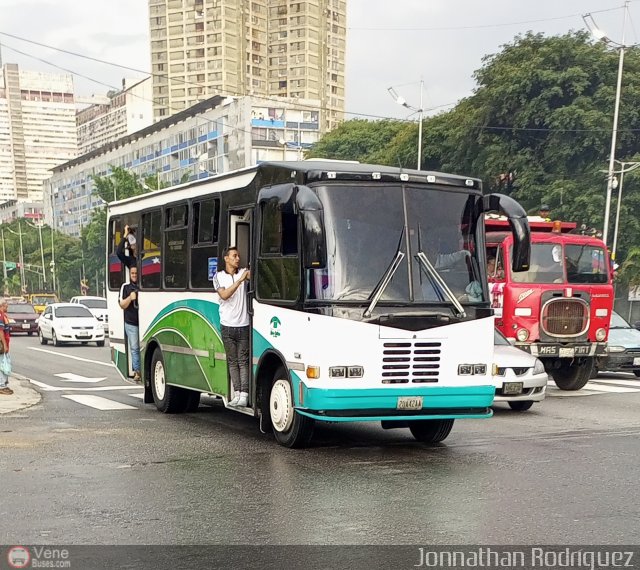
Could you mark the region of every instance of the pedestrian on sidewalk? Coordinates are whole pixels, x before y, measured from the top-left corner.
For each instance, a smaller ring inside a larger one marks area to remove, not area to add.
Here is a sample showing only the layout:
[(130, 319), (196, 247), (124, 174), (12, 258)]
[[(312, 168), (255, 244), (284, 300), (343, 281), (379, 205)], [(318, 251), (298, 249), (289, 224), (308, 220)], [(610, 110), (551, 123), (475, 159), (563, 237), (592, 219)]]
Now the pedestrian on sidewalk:
[[(10, 332), (9, 318), (7, 314), (8, 306), (6, 299), (2, 298), (0, 301), (0, 337), (2, 352), (1, 359), (9, 358)], [(8, 396), (13, 394), (13, 390), (8, 386), (9, 382), (9, 374), (3, 366), (0, 366), (0, 395)]]

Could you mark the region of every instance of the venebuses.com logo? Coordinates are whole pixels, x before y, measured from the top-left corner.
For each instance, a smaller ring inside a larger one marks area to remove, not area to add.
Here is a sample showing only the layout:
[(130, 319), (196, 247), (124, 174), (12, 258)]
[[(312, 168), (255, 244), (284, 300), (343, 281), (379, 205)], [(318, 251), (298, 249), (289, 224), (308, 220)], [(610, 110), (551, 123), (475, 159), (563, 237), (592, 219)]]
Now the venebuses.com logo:
[(27, 547), (21, 546), (12, 546), (7, 552), (7, 562), (10, 568), (19, 569), (25, 568), (29, 567), (31, 560), (31, 555)]

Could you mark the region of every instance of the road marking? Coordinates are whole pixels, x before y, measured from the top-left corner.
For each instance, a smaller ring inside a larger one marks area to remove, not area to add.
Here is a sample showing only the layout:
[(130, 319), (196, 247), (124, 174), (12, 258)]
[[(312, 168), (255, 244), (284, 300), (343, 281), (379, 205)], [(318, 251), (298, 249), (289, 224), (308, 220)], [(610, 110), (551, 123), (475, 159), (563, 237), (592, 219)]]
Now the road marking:
[(100, 382), (107, 379), (106, 377), (96, 378), (86, 377), (79, 375), (71, 373), (62, 373), (58, 374), (55, 374), (55, 376), (59, 377), (69, 382), (82, 383), (95, 383)]
[(635, 387), (636, 389), (640, 390), (640, 380), (608, 379), (600, 379), (598, 380), (592, 380), (589, 384), (597, 383), (601, 383), (604, 385), (617, 384), (623, 386)]
[(125, 386), (121, 385), (115, 386), (87, 387), (58, 386), (52, 386), (42, 382), (32, 379), (28, 379), (31, 383), (46, 391), (99, 391), (122, 390), (131, 390), (132, 386)]
[(144, 393), (131, 393), (126, 395), (142, 400), (144, 397)]
[(621, 386), (601, 385), (597, 385), (591, 382), (585, 389), (598, 392), (623, 393), (628, 393), (639, 392), (638, 388), (629, 388)]
[(61, 357), (100, 365), (107, 366), (111, 368), (115, 368), (115, 365), (111, 362), (106, 362), (93, 360), (75, 356), (61, 353), (55, 351), (33, 347), (29, 347), (30, 350), (32, 350), (46, 353)]
[(138, 409), (133, 406), (117, 402), (103, 397), (92, 395), (63, 395), (62, 397), (76, 402), (80, 404), (104, 411), (109, 410), (133, 410)]

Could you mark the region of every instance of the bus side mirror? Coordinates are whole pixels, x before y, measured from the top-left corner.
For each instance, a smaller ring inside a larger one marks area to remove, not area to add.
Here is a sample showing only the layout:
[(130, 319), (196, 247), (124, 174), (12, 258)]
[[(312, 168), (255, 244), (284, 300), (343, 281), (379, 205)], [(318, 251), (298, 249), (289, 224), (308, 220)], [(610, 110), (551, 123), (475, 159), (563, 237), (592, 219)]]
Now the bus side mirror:
[(526, 212), (518, 202), (503, 194), (494, 193), (484, 196), (483, 203), (484, 213), (495, 212), (506, 216), (510, 225), (514, 243), (513, 247), (512, 264), (512, 271), (517, 272), (529, 270), (531, 245), (530, 240), (530, 229)]
[(296, 203), (301, 219), (303, 256), (303, 265), (305, 269), (324, 269), (327, 263), (326, 242), (325, 236), (324, 219), (322, 205), (316, 194), (309, 188), (305, 186), (297, 186)]

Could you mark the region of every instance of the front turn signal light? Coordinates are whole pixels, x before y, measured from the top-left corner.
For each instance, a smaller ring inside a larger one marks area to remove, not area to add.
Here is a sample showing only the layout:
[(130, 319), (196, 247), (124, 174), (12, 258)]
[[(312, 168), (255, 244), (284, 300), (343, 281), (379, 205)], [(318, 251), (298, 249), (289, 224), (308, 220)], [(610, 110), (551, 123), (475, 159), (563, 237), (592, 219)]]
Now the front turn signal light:
[(308, 379), (319, 379), (320, 377), (320, 367), (318, 366), (307, 366), (306, 371), (306, 375)]

